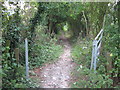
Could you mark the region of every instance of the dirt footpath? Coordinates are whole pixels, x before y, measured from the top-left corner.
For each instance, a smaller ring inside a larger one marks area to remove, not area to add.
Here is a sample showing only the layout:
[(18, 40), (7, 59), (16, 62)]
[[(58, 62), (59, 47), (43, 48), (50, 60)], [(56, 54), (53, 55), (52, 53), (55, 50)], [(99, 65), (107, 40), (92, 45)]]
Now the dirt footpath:
[(70, 88), (70, 84), (69, 86), (71, 79), (72, 81), (71, 74), (72, 69), (73, 71), (74, 66), (74, 62), (72, 61), (71, 54), (71, 47), (67, 39), (63, 39), (65, 40), (62, 40), (62, 44), (64, 45), (64, 51), (57, 61), (52, 64), (49, 64), (47, 65), (41, 69), (39, 74), (41, 82), (40, 83), (43, 89), (44, 88)]

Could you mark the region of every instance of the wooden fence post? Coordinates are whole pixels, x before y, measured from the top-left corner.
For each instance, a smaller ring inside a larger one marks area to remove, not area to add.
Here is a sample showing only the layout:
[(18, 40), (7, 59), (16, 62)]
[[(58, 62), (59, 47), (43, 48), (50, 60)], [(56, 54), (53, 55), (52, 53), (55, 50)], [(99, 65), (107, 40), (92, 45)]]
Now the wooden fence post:
[(18, 65), (19, 61), (19, 48), (15, 48), (15, 52), (14, 50), (15, 54), (15, 57)]
[(110, 75), (111, 75), (110, 71), (112, 70), (112, 60), (110, 56), (110, 52), (106, 52), (107, 60), (107, 74)]

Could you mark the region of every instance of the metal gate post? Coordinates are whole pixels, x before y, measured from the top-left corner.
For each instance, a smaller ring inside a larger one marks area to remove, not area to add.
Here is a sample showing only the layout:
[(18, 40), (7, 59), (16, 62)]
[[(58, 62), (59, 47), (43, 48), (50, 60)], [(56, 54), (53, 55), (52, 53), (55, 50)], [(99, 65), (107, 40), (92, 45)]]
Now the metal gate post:
[(95, 52), (95, 45), (93, 40), (93, 44), (92, 49), (93, 47), (92, 52), (92, 58), (91, 65), (90, 69), (92, 70), (94, 64)]
[(101, 46), (102, 39), (103, 33), (103, 29), (101, 29), (101, 30), (98, 34), (93, 41), (92, 52), (91, 66), (90, 68), (92, 71), (92, 69), (96, 70), (97, 65), (98, 57), (100, 53), (100, 50), (99, 50)]
[(97, 58), (97, 40), (94, 40), (94, 46), (95, 44), (94, 51), (94, 70), (96, 70), (96, 64), (97, 60), (96, 62)]
[(28, 59), (28, 41), (26, 37), (25, 42), (25, 56), (26, 68), (26, 79), (30, 78), (29, 77), (29, 72)]

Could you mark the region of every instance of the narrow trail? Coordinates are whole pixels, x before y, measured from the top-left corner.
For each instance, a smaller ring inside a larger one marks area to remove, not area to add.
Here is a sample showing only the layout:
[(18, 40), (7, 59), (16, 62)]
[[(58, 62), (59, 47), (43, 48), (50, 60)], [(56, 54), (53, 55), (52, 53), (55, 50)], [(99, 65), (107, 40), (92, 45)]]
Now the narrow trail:
[(70, 83), (72, 79), (71, 76), (71, 71), (73, 70), (74, 66), (74, 62), (72, 62), (71, 53), (71, 47), (67, 39), (64, 39), (62, 43), (64, 46), (64, 51), (60, 57), (59, 57), (58, 61), (55, 62), (51, 64), (49, 64), (42, 68), (39, 75), (40, 75), (41, 82), (40, 83), (42, 88), (70, 88)]

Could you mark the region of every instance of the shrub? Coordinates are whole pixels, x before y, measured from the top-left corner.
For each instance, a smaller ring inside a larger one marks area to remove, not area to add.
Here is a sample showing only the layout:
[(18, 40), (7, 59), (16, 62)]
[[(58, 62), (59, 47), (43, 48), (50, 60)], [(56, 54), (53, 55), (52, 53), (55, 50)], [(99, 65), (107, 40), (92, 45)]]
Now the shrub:
[(59, 57), (60, 53), (62, 52), (62, 48), (61, 46), (56, 44), (57, 40), (55, 38), (51, 39), (48, 38), (50, 37), (46, 34), (44, 34), (44, 28), (41, 27), (43, 26), (38, 26), (36, 29), (36, 34), (35, 43), (31, 49), (32, 49), (32, 55), (30, 57), (30, 68), (33, 68), (41, 66), (42, 64), (47, 62), (47, 63), (52, 61)]

